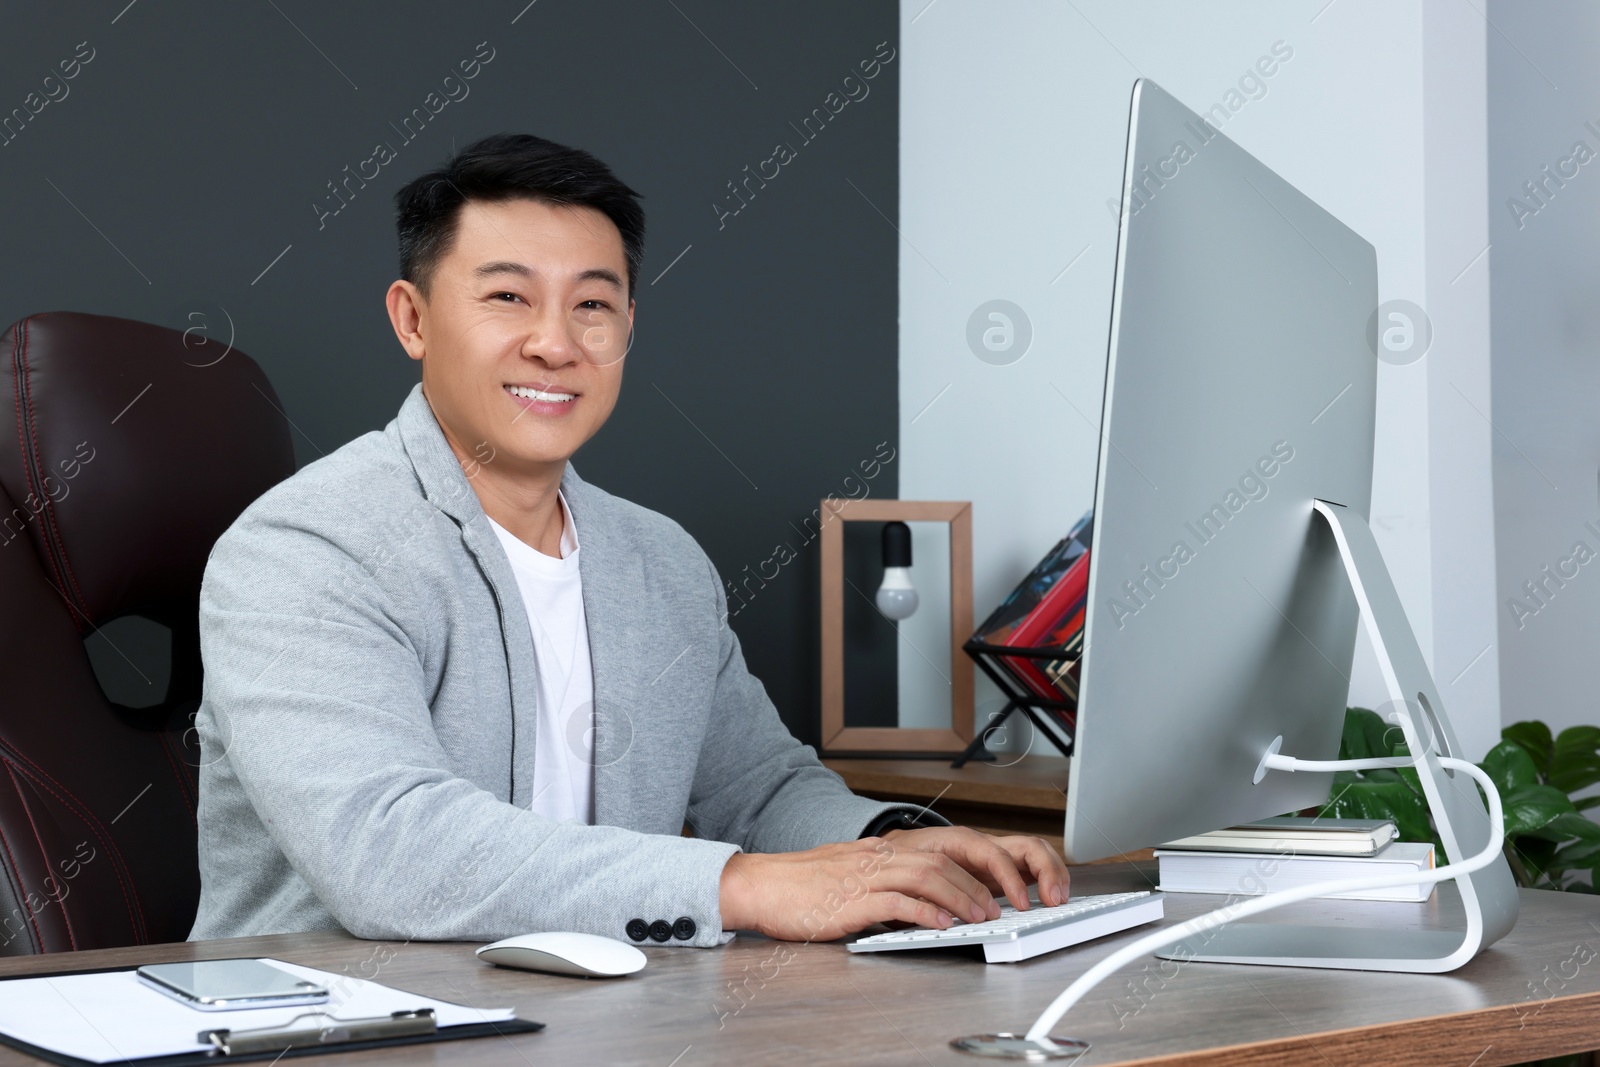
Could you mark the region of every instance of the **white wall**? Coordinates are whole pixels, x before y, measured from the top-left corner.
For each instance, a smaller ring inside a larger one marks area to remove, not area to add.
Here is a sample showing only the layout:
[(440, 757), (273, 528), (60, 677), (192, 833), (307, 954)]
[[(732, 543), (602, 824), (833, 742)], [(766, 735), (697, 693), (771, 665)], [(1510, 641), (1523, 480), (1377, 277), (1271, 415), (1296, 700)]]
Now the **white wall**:
[[(1381, 299), (1410, 299), (1432, 312), (1436, 342), (1427, 357), (1408, 366), (1381, 365), (1372, 518), (1378, 539), (1469, 754), (1486, 751), (1499, 731), (1494, 654), (1485, 655), (1453, 688), (1451, 681), (1494, 629), (1492, 571), (1436, 581), (1441, 564), (1493, 557), (1488, 499), (1488, 424), (1429, 422), (1447, 349), (1452, 379), (1469, 398), (1487, 393), (1487, 350), (1482, 343), (1488, 264), (1456, 276), (1486, 240), (1468, 215), (1485, 194), (1481, 153), (1453, 153), (1453, 138), (1483, 136), (1482, 27), (1394, 0), (1234, 1), (1224, 8), (1175, 0), (936, 0), (903, 0), (901, 48), (900, 336), (901, 498), (973, 500), (976, 609), (980, 620), (1089, 505), (1092, 497), (1116, 235), (1111, 199), (1119, 189), (1132, 82), (1147, 75), (1197, 111), (1239, 102), (1221, 129), (1377, 247)], [(949, 697), (936, 610), (902, 623), (901, 722), (911, 726), (946, 716)], [(966, 342), (968, 316), (982, 303), (998, 298), (1019, 304), (1032, 324), (1031, 349), (1016, 363), (999, 367), (976, 358)], [(1359, 644), (1350, 700), (1376, 707), (1386, 699), (1364, 640)], [(932, 580), (944, 552), (938, 537), (918, 529), (919, 580)], [(1270, 78), (1239, 85), (1280, 40), (1293, 53)], [(1438, 516), (1469, 531), (1442, 535), (1430, 528), (1430, 495), (1442, 488), (1452, 501)], [(980, 678), (979, 711), (999, 704), (992, 687)]]
[[(1585, 524), (1600, 525), (1595, 467), (1600, 460), (1600, 369), (1595, 342), (1600, 327), (1600, 159), (1576, 166), (1577, 175), (1546, 187), (1542, 205), (1527, 194), (1523, 183), (1540, 179), (1581, 141), (1600, 154), (1600, 111), (1600, 11), (1593, 3), (1561, 0), (1539, 6), (1539, 18), (1529, 18), (1522, 4), (1490, 3), (1488, 14), (1515, 42), (1492, 36), (1488, 48), (1492, 100), (1489, 130), (1493, 296), (1495, 450), (1502, 697), (1506, 721), (1540, 717), (1556, 728), (1600, 721), (1596, 697), (1596, 638), (1600, 633), (1600, 561), (1572, 566), (1578, 573), (1558, 586), (1542, 573), (1571, 555), (1577, 541), (1600, 552), (1600, 537)], [(1547, 581), (1541, 602), (1528, 596), (1523, 583)], [(1537, 211), (1518, 220), (1510, 205), (1514, 199)], [(1532, 611), (1513, 612), (1514, 601)]]
[(1490, 31), (1472, 5), (1428, 1), (1423, 14), (1424, 296), (1421, 300), (1435, 326), (1434, 344), (1420, 365), (1427, 380), (1428, 463), (1433, 630), (1430, 664), (1468, 756), (1478, 759), (1499, 740), (1501, 648), (1496, 627), (1495, 546), (1491, 364), (1486, 42)]

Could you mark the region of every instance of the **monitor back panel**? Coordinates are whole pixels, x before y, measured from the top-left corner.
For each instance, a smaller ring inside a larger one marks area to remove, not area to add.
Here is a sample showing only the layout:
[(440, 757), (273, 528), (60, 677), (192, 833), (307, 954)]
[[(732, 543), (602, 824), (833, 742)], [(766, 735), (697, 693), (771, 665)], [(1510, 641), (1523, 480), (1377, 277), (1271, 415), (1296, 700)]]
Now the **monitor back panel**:
[(1332, 759), (1337, 751), (1359, 616), (1333, 538), (1311, 510), (1314, 497), (1335, 501), (1367, 516), (1371, 493), (1376, 362), (1365, 335), (1378, 302), (1374, 248), (1147, 79), (1134, 86), (1098, 466), (1084, 666), (1065, 833), (1070, 859), (1082, 862), (1322, 802), (1332, 776), (1273, 774), (1251, 785), (1262, 754), (1279, 733), (1287, 754)]

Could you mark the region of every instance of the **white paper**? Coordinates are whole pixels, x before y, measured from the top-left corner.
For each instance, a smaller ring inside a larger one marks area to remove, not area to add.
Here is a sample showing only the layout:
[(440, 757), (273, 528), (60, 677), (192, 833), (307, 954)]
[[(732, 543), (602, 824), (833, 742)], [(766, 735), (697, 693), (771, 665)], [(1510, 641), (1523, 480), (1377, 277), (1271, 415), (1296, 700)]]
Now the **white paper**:
[[(1264, 852), (1256, 853), (1156, 849), (1155, 855), (1160, 862), (1162, 892), (1234, 893), (1252, 895), (1296, 888), (1325, 880), (1371, 876), (1393, 871), (1398, 877), (1433, 869), (1433, 847), (1430, 843), (1394, 842), (1373, 857), (1314, 855)], [(1424, 902), (1434, 893), (1434, 883), (1409, 882), (1389, 888), (1329, 893), (1324, 898), (1404, 902)]]
[[(327, 986), (331, 995), (325, 1004), (227, 1011), (200, 1011), (142, 984), (133, 970), (42, 978), (21, 978), (0, 982), (0, 1030), (14, 1038), (45, 1049), (97, 1063), (205, 1051), (213, 1046), (196, 1040), (200, 1031), (227, 1028), (235, 1031), (283, 1025), (309, 1012), (322, 1012), (345, 1019), (371, 1017), (427, 1007), (435, 1009), (438, 1028), (471, 1023), (504, 1021), (515, 1017), (511, 1009), (475, 1009), (400, 991), (378, 983), (265, 958), (260, 961)], [(318, 1026), (321, 1019), (301, 1019), (303, 1028)]]

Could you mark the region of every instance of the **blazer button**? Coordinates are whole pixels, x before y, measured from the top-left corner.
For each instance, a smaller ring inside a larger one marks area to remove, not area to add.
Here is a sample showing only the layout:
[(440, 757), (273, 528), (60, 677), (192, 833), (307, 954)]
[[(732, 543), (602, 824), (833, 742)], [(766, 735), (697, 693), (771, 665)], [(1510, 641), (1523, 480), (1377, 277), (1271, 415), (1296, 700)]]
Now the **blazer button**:
[(629, 920), (625, 927), (627, 935), (634, 941), (642, 941), (651, 935), (650, 927), (640, 917)]
[(673, 936), (681, 940), (691, 940), (697, 932), (697, 924), (689, 917), (685, 916), (677, 919), (673, 927)]
[(657, 920), (649, 926), (648, 934), (655, 942), (667, 942), (673, 935), (673, 927), (664, 920)]

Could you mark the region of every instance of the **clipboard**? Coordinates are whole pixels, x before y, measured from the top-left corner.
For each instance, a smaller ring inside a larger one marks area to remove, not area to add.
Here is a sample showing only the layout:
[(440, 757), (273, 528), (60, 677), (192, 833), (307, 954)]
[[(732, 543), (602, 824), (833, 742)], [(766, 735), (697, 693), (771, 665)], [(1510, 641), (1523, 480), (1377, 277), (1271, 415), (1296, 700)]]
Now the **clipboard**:
[[(191, 1009), (194, 1041), (211, 1047), (189, 1052), (105, 1060), (87, 1059), (21, 1039), (0, 1026), (0, 1044), (64, 1067), (111, 1064), (168, 1067), (284, 1059), (313, 1054), (397, 1047), (470, 1038), (524, 1034), (544, 1030), (544, 1023), (516, 1018), (440, 1025), (434, 1007), (424, 1006), (381, 1014), (343, 1014), (322, 1006), (275, 1009), (281, 1013), (293, 1012), (295, 1017), (282, 1026), (228, 1026), (229, 1016), (254, 1013), (204, 1013)], [(127, 976), (133, 982), (134, 968), (115, 967), (34, 974), (0, 979), (0, 999), (7, 998), (7, 986), (18, 982), (103, 975)], [(472, 1009), (357, 979), (392, 994), (455, 1009)], [(161, 996), (135, 984), (131, 988)]]

